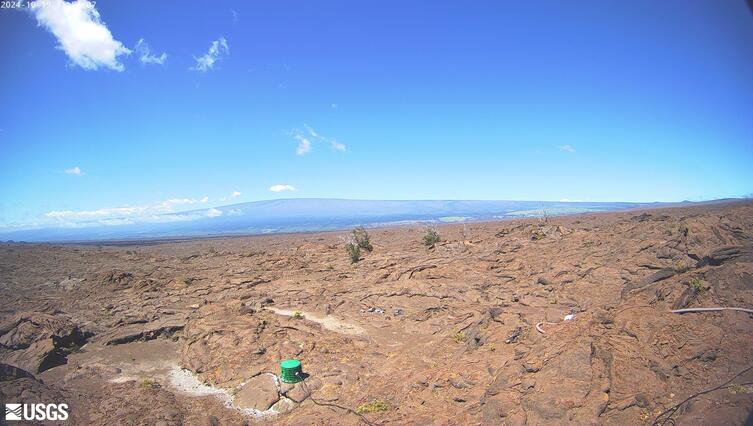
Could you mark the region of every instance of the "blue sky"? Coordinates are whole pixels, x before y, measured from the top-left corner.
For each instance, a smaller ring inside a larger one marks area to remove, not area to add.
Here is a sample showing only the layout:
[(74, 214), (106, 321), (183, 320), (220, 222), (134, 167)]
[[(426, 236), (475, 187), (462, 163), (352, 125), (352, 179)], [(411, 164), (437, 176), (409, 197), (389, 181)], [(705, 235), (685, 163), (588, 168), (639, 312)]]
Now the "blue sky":
[(0, 11), (0, 101), (0, 224), (5, 227), (176, 211), (282, 197), (326, 197), (376, 199), (472, 199), (630, 201), (680, 201), (742, 196), (753, 191), (753, 15), (742, 1), (415, 2), (389, 1), (341, 2), (113, 1), (67, 3), (51, 0), (30, 8)]

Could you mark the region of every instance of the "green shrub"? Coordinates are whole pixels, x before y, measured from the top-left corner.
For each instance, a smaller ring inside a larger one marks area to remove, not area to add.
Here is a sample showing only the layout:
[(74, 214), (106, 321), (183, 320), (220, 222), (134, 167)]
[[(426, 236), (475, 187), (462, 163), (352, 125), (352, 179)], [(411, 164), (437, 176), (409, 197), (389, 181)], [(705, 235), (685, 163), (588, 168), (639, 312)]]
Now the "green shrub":
[(140, 384), (141, 389), (155, 389), (160, 387), (160, 384), (154, 380), (149, 378), (144, 378)]
[(370, 242), (370, 238), (368, 233), (363, 226), (358, 226), (352, 230), (352, 235), (355, 242), (358, 247), (370, 252), (374, 249)]
[(703, 287), (702, 282), (699, 278), (695, 277), (694, 277), (689, 280), (688, 284), (689, 286), (695, 294), (699, 294), (703, 291)]
[(440, 241), (440, 237), (436, 229), (432, 226), (426, 228), (426, 232), (423, 238), (423, 242), (425, 246), (430, 247)]
[(345, 247), (349, 257), (350, 257), (351, 263), (355, 263), (359, 261), (360, 259), (360, 247), (353, 241), (347, 241), (345, 245)]

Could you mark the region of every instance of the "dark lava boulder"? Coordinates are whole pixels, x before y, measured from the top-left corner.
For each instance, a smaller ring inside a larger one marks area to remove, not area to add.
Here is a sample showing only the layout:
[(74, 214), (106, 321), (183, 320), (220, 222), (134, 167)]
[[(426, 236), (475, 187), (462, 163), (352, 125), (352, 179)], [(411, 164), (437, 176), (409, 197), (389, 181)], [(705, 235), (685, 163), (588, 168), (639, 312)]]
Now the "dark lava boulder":
[(37, 312), (22, 312), (10, 318), (0, 325), (0, 355), (5, 362), (33, 373), (39, 373), (48, 369), (65, 363), (67, 355), (71, 351), (83, 345), (92, 334), (81, 329), (67, 315), (53, 315)]

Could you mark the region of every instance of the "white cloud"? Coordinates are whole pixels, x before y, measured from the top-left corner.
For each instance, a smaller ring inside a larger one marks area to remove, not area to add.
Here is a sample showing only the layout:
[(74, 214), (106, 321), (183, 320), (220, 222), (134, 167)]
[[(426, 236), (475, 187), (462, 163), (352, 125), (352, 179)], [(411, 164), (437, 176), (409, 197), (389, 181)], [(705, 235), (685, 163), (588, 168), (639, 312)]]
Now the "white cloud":
[(295, 191), (295, 187), (291, 185), (285, 184), (278, 184), (271, 186), (268, 191), (276, 192), (291, 191)]
[(167, 55), (164, 51), (161, 55), (152, 54), (149, 46), (142, 37), (137, 43), (134, 48), (134, 50), (139, 57), (139, 61), (144, 65), (151, 64), (155, 64), (162, 65), (167, 61)]
[(342, 152), (346, 151), (346, 147), (345, 145), (334, 140), (332, 140), (331, 139), (330, 144), (333, 150), (342, 151)]
[(78, 166), (74, 166), (76, 167), (65, 169), (64, 172), (65, 174), (82, 175), (83, 173), (79, 167)]
[(304, 123), (304, 126), (305, 128), (311, 136), (315, 138), (319, 138), (321, 137), (313, 128), (308, 125)]
[(571, 152), (569, 153), (575, 152), (575, 150), (571, 145), (567, 144), (565, 145), (560, 146), (560, 150), (566, 152)]
[(193, 57), (196, 61), (196, 65), (188, 69), (200, 72), (205, 72), (214, 68), (216, 62), (220, 60), (224, 56), (229, 55), (229, 46), (226, 39), (223, 36), (218, 39), (211, 42), (210, 47), (207, 53), (199, 57)]
[(209, 197), (207, 196), (206, 196), (201, 199), (200, 200), (201, 203), (207, 203), (209, 201)]
[(321, 142), (329, 144), (332, 150), (344, 152), (347, 150), (346, 145), (339, 142), (334, 138), (330, 138), (320, 134), (307, 124), (304, 124), (305, 132), (295, 129), (289, 132), (298, 143), (296, 151), (296, 155), (304, 155), (310, 152), (313, 147), (313, 142)]
[(95, 70), (103, 66), (121, 72), (124, 68), (123, 64), (117, 60), (120, 55), (128, 55), (132, 52), (120, 42), (115, 40), (93, 4), (87, 0), (79, 0), (72, 2), (67, 2), (63, 0), (39, 0), (30, 4), (29, 8), (36, 18), (38, 25), (43, 26), (55, 36), (59, 43), (59, 48), (63, 50), (73, 63), (87, 70)]
[(103, 225), (111, 226), (124, 225), (128, 225), (136, 223), (134, 220), (130, 219), (102, 219), (96, 222)]
[(162, 202), (161, 205), (165, 207), (171, 207), (177, 205), (189, 205), (197, 203), (197, 200), (193, 199), (185, 198), (179, 199), (181, 198), (172, 198), (174, 199), (169, 199)]
[(241, 194), (241, 192), (237, 191), (232, 191), (229, 196), (225, 196), (219, 197), (218, 201), (226, 201), (229, 199), (235, 198), (240, 196)]
[[(188, 198), (172, 198), (160, 202), (141, 205), (103, 208), (92, 210), (59, 210), (47, 212), (44, 217), (56, 224), (72, 224), (83, 222), (96, 221), (101, 224), (114, 224), (124, 220), (148, 222), (149, 221), (170, 221), (171, 213), (174, 213), (176, 207), (187, 207), (204, 201)], [(188, 216), (185, 215), (180, 219), (185, 220)]]
[(190, 221), (227, 215), (242, 214), (241, 210), (227, 211), (214, 208), (195, 210), (190, 209), (192, 205), (203, 202), (208, 196), (201, 199), (185, 198), (173, 198), (151, 204), (135, 205), (127, 205), (119, 207), (109, 207), (91, 210), (58, 210), (50, 211), (34, 221), (22, 224), (0, 225), (0, 231), (16, 229), (39, 229), (47, 227), (76, 228), (83, 228), (101, 226), (112, 226), (145, 223), (167, 223), (181, 221)]
[(45, 214), (45, 217), (55, 219), (82, 219), (105, 218), (111, 216), (133, 216), (145, 213), (152, 209), (148, 206), (135, 206), (131, 207), (125, 206), (127, 207), (105, 208), (94, 210), (74, 211), (70, 210), (56, 211), (51, 211)]
[(301, 134), (295, 134), (294, 137), (298, 142), (298, 145), (296, 151), (296, 155), (304, 155), (311, 151), (311, 141), (307, 138)]

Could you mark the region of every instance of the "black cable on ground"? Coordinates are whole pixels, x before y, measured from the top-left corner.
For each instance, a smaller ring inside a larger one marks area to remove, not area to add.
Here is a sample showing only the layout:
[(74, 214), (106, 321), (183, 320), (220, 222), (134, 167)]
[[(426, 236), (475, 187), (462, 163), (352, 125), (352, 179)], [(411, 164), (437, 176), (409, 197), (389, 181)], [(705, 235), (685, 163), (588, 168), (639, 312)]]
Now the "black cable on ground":
[[(666, 410), (657, 416), (651, 426), (665, 425), (668, 423), (674, 426), (675, 422), (671, 418), (679, 409), (684, 404), (699, 396), (732, 386), (730, 383), (742, 375), (753, 369), (753, 364), (741, 371), (725, 382), (719, 385), (696, 393), (689, 396), (681, 402)], [(740, 385), (748, 385), (753, 384), (752, 382), (739, 384)], [(667, 418), (661, 419), (666, 416)]]
[(296, 374), (301, 380), (301, 384), (304, 391), (308, 399), (312, 401), (316, 405), (329, 407), (338, 408), (347, 412), (353, 414), (357, 416), (365, 423), (370, 426), (373, 426), (373, 423), (369, 421), (366, 417), (354, 410), (348, 407), (333, 403), (323, 402), (316, 401), (313, 397), (310, 389), (305, 382), (306, 378), (296, 373)]

